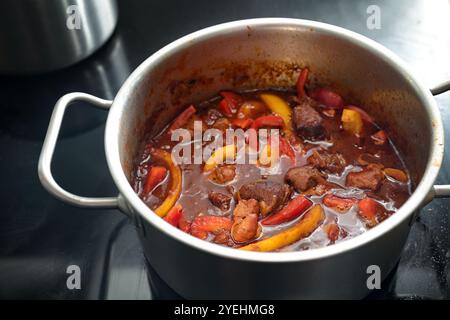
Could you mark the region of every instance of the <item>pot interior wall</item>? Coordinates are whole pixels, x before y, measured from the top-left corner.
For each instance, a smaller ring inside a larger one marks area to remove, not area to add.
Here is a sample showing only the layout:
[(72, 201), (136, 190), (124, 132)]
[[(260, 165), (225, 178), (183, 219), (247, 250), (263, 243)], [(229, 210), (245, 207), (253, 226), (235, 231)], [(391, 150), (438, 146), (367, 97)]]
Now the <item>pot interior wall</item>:
[(248, 89), (258, 87), (289, 87), (293, 86), (300, 70), (304, 65), (309, 67), (312, 80), (335, 90), (346, 97), (351, 97), (347, 101), (361, 106), (374, 115), (378, 123), (387, 129), (403, 156), (415, 182), (419, 181), (426, 167), (431, 142), (432, 122), (420, 97), (408, 78), (404, 77), (385, 59), (356, 42), (337, 34), (322, 30), (296, 26), (274, 25), (268, 27), (258, 27), (236, 28), (220, 34), (194, 38), (186, 42), (170, 54), (159, 55), (157, 59), (146, 67), (140, 79), (130, 91), (132, 96), (125, 110), (121, 125), (122, 134), (120, 144), (122, 166), (130, 180), (138, 148), (148, 137), (156, 134), (188, 104), (195, 103), (210, 97), (218, 91), (224, 89)]

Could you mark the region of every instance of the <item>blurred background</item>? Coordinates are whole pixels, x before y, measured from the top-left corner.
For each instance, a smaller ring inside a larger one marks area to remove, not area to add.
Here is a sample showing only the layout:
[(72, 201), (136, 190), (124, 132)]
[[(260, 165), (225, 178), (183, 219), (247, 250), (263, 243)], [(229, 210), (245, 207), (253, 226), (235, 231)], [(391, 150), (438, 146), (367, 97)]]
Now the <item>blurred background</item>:
[[(314, 20), (341, 26), (364, 35), (380, 43), (400, 56), (429, 88), (450, 78), (450, 4), (448, 0), (384, 0), (336, 0), (307, 1), (291, 0), (274, 1), (266, 0), (227, 1), (123, 0), (76, 1), (64, 0), (2, 0), (0, 6), (0, 162), (0, 298), (77, 299), (141, 299), (178, 297), (152, 272), (151, 263), (144, 260), (133, 226), (121, 212), (104, 210), (90, 211), (71, 207), (51, 197), (40, 185), (37, 174), (37, 161), (53, 107), (58, 98), (69, 92), (81, 91), (112, 100), (127, 76), (151, 54), (177, 38), (202, 28), (227, 21), (259, 17), (287, 17)], [(372, 293), (370, 299), (450, 299), (450, 201), (435, 200), (423, 210), (413, 228), (398, 267), (382, 285), (382, 290)], [(76, 193), (88, 196), (116, 195), (117, 191), (108, 172), (103, 147), (104, 124), (108, 113), (78, 104), (67, 112), (54, 158), (54, 175), (62, 186)], [(446, 139), (450, 140), (450, 93), (445, 93), (436, 98), (446, 126)], [(66, 285), (67, 269), (71, 265), (78, 265), (81, 271), (81, 289), (69, 290)], [(448, 147), (444, 164), (438, 179), (438, 183), (450, 183), (450, 160)], [(373, 21), (373, 15), (379, 8), (379, 21)]]

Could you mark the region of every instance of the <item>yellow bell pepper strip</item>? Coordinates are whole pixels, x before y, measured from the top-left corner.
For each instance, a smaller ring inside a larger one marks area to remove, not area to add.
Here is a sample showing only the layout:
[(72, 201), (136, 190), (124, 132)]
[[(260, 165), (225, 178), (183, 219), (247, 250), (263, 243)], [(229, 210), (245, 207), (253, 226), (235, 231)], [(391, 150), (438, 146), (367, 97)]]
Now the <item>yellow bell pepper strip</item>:
[(277, 96), (272, 94), (261, 94), (260, 96), (262, 100), (263, 100), (273, 113), (279, 116), (283, 119), (284, 123), (285, 130), (290, 133), (293, 130), (291, 121), (292, 117), (292, 111), (288, 104), (284, 100)]
[(344, 130), (351, 133), (356, 135), (360, 135), (362, 131), (363, 127), (363, 124), (360, 113), (354, 110), (350, 109), (344, 109), (342, 115), (341, 119)]
[(356, 106), (350, 105), (345, 107), (346, 109), (350, 109), (356, 111), (360, 114), (362, 120), (367, 122), (370, 123), (374, 123), (374, 121), (372, 117), (364, 110)]
[(391, 168), (385, 168), (383, 171), (386, 176), (387, 176), (403, 183), (405, 183), (409, 181), (407, 174), (403, 171), (399, 169)]
[(179, 197), (181, 192), (182, 182), (182, 176), (180, 167), (175, 164), (172, 160), (171, 154), (169, 152), (159, 149), (152, 149), (150, 153), (152, 157), (154, 157), (164, 163), (169, 170), (171, 178), (171, 182), (168, 195), (160, 206), (153, 211), (160, 217), (164, 217), (174, 205)]
[(266, 144), (268, 145), (265, 145), (261, 152), (259, 154), (258, 165), (265, 167), (272, 167), (278, 162), (279, 158), (279, 153), (278, 155), (272, 154), (272, 149), (270, 144)]
[(213, 153), (206, 162), (203, 168), (204, 172), (212, 171), (217, 165), (222, 163), (227, 159), (235, 159), (236, 155), (236, 149), (237, 149), (235, 144), (230, 144), (217, 149)]
[(273, 251), (293, 243), (309, 235), (322, 223), (325, 218), (325, 214), (323, 208), (317, 204), (310, 209), (303, 217), (301, 220), (291, 227), (275, 235), (239, 248), (240, 250), (264, 252)]

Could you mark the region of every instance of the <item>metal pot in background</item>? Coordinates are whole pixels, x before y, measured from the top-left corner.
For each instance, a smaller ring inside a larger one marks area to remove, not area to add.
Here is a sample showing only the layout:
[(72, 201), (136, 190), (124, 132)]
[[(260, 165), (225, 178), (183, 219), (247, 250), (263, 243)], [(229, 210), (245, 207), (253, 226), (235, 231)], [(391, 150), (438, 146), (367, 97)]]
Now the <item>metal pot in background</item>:
[(87, 57), (97, 50), (112, 34), (117, 23), (118, 12), (116, 0), (1, 0), (0, 5), (0, 74), (31, 74), (59, 69), (75, 63)]

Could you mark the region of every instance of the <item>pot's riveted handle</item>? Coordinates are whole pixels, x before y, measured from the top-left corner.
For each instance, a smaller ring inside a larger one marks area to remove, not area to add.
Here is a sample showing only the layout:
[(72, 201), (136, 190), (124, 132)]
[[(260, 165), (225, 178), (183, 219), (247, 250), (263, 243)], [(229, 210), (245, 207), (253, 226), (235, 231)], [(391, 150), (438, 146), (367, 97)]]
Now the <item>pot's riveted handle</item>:
[(445, 92), (450, 90), (450, 80), (447, 81), (442, 83), (441, 83), (436, 86), (435, 87), (430, 89), (431, 93), (434, 95), (438, 95)]
[(450, 185), (434, 185), (433, 188), (434, 197), (436, 198), (440, 198), (449, 197), (450, 195)]
[[(436, 198), (450, 197), (450, 185), (437, 185), (433, 186), (433, 196)], [(450, 80), (447, 81), (442, 83), (438, 85), (431, 89), (430, 90), (433, 95), (438, 95), (445, 92), (450, 90)]]
[(117, 197), (110, 197), (98, 198), (78, 196), (63, 189), (54, 179), (51, 170), (51, 164), (54, 151), (64, 114), (67, 107), (74, 101), (84, 101), (89, 103), (96, 107), (103, 109), (109, 109), (112, 104), (112, 101), (101, 99), (88, 94), (77, 92), (73, 92), (65, 95), (58, 100), (54, 108), (39, 159), (38, 170), (39, 177), (42, 184), (48, 192), (63, 201), (76, 206), (90, 208), (116, 208), (120, 205)]

